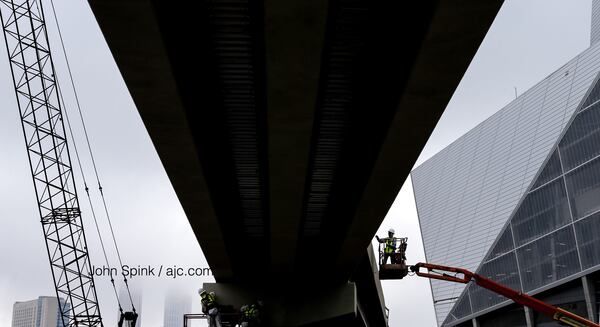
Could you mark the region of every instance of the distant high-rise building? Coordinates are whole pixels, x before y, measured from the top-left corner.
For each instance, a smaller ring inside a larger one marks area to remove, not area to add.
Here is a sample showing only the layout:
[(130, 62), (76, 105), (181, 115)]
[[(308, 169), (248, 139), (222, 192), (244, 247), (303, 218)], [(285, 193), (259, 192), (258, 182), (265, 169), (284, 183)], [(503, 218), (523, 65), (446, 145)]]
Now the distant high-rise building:
[[(136, 288), (130, 287), (131, 297), (137, 313), (138, 315), (138, 319), (135, 327), (142, 327), (142, 293)], [(126, 288), (122, 286), (119, 292), (119, 297), (122, 308), (124, 312), (132, 311), (132, 307), (130, 298)]]
[(177, 292), (171, 292), (165, 297), (164, 314), (164, 320), (163, 327), (179, 327), (183, 326), (183, 315), (191, 312), (191, 302), (189, 297)]
[(61, 298), (58, 301), (56, 297), (40, 296), (39, 298), (34, 300), (21, 302), (15, 302), (13, 306), (12, 327), (66, 327), (68, 322), (62, 323), (59, 307), (63, 307), (66, 312), (70, 312), (70, 305)]

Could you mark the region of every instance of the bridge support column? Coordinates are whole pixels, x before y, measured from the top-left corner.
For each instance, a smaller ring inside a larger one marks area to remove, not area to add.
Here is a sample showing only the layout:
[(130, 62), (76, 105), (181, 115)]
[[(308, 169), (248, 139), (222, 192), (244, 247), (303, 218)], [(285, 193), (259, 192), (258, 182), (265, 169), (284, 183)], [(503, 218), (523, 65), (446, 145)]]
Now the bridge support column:
[(535, 325), (535, 318), (533, 310), (528, 307), (524, 306), (524, 311), (527, 327), (534, 327)]
[(590, 279), (588, 276), (581, 277), (584, 296), (585, 298), (587, 311), (588, 315), (588, 319), (598, 323), (598, 317), (594, 283)]

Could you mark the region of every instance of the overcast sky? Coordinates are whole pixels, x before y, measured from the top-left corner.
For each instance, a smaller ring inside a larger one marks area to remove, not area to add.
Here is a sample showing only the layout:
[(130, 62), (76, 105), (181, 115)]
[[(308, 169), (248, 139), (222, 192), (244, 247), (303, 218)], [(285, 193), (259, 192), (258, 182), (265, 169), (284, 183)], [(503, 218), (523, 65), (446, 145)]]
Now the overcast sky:
[[(106, 44), (87, 3), (83, 1), (55, 0), (70, 61), (112, 216), (124, 263), (133, 266), (153, 266), (206, 267), (206, 262)], [(420, 163), (497, 111), (514, 98), (514, 86), (521, 93), (576, 55), (588, 46), (591, 0), (508, 0), (501, 10), (419, 159)], [(10, 326), (12, 306), (15, 301), (29, 300), (54, 293), (27, 160), (6, 54), (1, 49), (0, 60), (0, 252), (0, 326)], [(428, 280), (413, 277), (400, 281), (383, 281), (391, 326), (398, 326), (405, 322), (412, 326), (436, 326)], [(179, 289), (194, 299), (194, 308), (198, 311), (198, 302), (194, 295), (203, 282), (213, 281), (210, 277), (180, 278), (148, 277), (131, 280), (137, 289), (143, 289), (143, 327), (162, 326), (163, 294), (170, 289)], [(392, 226), (401, 235), (409, 236), (408, 258), (411, 263), (424, 260), (412, 190), (408, 181), (401, 191), (380, 229), (380, 236)], [(116, 304), (107, 279), (103, 277), (96, 282), (106, 327), (116, 325)], [(100, 265), (103, 260), (98, 249), (98, 238), (88, 215), (89, 209), (81, 199), (87, 236), (94, 264)], [(64, 64), (60, 51), (56, 50), (54, 57), (62, 87), (68, 92)], [(59, 50), (54, 25), (49, 24), (54, 49)], [(72, 94), (67, 92), (68, 111), (75, 117)], [(92, 173), (87, 159), (84, 164), (88, 179), (92, 181)], [(77, 124), (75, 134), (81, 140), (81, 129)], [(105, 222), (102, 233), (108, 235)], [(47, 11), (49, 23), (52, 18)]]

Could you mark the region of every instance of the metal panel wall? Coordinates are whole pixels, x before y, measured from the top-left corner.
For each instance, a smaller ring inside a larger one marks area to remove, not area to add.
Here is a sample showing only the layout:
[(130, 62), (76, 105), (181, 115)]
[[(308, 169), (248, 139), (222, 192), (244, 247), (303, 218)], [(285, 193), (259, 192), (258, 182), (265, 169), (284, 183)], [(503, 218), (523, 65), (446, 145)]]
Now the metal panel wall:
[(590, 41), (591, 45), (593, 45), (597, 44), (600, 39), (600, 0), (592, 0), (592, 6), (591, 29)]

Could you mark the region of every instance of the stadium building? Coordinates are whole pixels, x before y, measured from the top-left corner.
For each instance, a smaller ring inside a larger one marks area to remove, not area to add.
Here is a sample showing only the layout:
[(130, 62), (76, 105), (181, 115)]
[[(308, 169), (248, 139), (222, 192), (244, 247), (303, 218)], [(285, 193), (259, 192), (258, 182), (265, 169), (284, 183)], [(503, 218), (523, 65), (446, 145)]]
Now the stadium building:
[[(592, 7), (592, 26), (590, 47), (555, 71), (489, 118), (415, 169), (411, 174), (427, 262), (465, 268), (597, 322), (600, 295), (600, 108), (600, 1), (594, 0)], [(473, 284), (468, 285), (432, 280), (431, 284), (438, 326), (559, 326), (553, 321)]]

